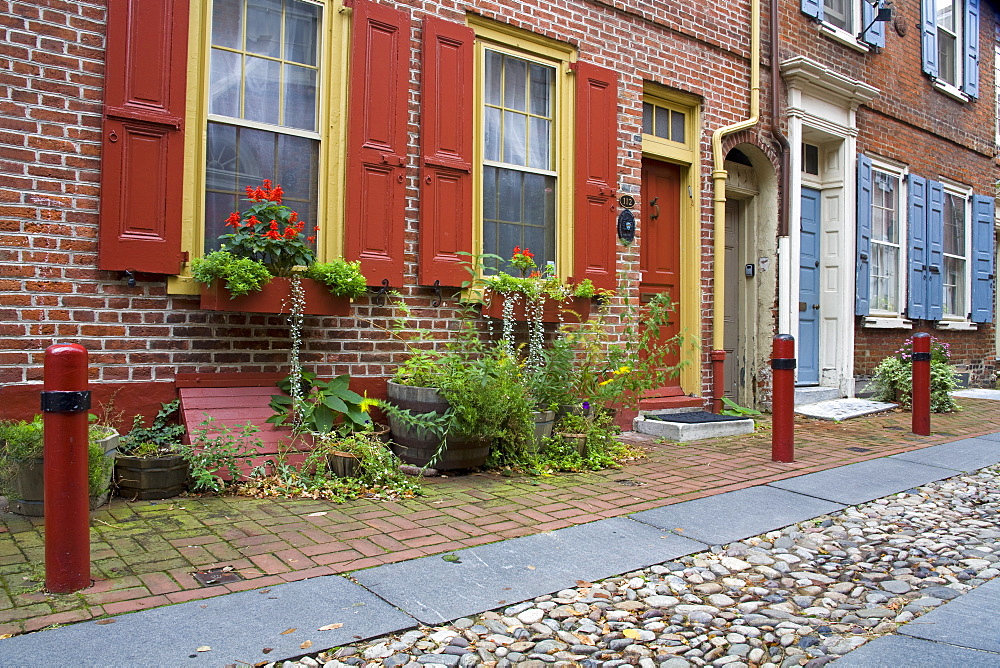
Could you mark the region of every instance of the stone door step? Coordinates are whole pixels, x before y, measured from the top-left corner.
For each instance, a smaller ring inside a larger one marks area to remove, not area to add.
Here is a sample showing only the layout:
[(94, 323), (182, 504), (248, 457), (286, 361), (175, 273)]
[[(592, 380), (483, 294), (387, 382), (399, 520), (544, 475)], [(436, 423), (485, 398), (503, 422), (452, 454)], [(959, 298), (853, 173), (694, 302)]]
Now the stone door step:
[(795, 387), (794, 405), (798, 406), (842, 398), (841, 391), (837, 388), (817, 386), (808, 386), (804, 387)]
[(846, 398), (818, 402), (796, 407), (795, 412), (800, 415), (813, 418), (836, 421), (865, 416), (887, 411), (897, 407), (897, 404), (871, 401), (866, 399)]
[(701, 422), (693, 423), (671, 422), (666, 418), (671, 414), (665, 411), (657, 411), (658, 420), (641, 415), (634, 420), (633, 425), (634, 431), (648, 435), (675, 441), (681, 442), (752, 433), (755, 424), (752, 419), (729, 420), (720, 422)]

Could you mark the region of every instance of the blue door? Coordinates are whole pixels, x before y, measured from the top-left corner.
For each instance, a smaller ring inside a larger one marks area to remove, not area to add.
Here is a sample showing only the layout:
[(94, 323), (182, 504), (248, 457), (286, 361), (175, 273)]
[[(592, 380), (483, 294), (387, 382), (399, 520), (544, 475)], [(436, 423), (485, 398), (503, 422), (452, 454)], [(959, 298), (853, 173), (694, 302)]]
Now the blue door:
[(797, 385), (818, 385), (819, 381), (820, 269), (820, 230), (821, 192), (810, 188), (802, 188), (801, 201), (800, 262), (799, 333), (797, 344)]

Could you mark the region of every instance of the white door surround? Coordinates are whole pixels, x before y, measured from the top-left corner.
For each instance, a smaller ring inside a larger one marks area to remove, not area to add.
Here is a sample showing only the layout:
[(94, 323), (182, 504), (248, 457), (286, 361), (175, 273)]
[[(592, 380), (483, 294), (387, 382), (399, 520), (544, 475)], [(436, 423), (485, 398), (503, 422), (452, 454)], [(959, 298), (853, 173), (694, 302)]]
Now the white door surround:
[[(856, 202), (857, 108), (877, 96), (878, 89), (840, 74), (800, 55), (782, 62), (781, 69), (788, 91), (787, 109), (790, 150), (789, 237), (786, 243), (781, 243), (779, 295), (779, 331), (798, 337), (799, 276), (801, 195), (803, 185), (822, 191), (822, 217), (820, 229), (820, 386), (835, 387), (846, 396), (854, 396), (853, 359), (854, 337)], [(819, 174), (804, 175), (801, 147), (804, 142), (819, 147)]]

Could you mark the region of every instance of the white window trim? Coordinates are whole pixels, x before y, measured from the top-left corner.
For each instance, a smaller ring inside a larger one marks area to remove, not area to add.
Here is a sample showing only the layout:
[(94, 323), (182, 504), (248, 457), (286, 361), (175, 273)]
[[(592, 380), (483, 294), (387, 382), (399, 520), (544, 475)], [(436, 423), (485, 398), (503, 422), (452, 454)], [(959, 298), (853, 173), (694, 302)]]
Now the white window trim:
[[(938, 329), (967, 330), (976, 330), (978, 326), (969, 319), (969, 312), (971, 308), (972, 271), (971, 246), (973, 221), (972, 200), (973, 192), (971, 187), (943, 181), (942, 184), (945, 195), (949, 194), (960, 197), (964, 200), (965, 218), (965, 267), (964, 278), (965, 286), (964, 291), (966, 304), (964, 310), (968, 312), (963, 316), (945, 315), (934, 325)], [(944, 302), (943, 285), (942, 280), (942, 306)], [(945, 255), (942, 247), (942, 263)]]
[(937, 78), (933, 78), (932, 81), (932, 86), (940, 92), (960, 102), (965, 103), (969, 102), (970, 97), (964, 93), (957, 87)]
[(827, 37), (859, 52), (864, 53), (869, 53), (873, 47), (857, 39), (856, 35), (842, 29), (829, 23), (824, 20), (820, 25), (820, 32)]
[(897, 200), (897, 210), (899, 250), (897, 273), (898, 278), (897, 311), (891, 311), (870, 307), (870, 316), (864, 322), (865, 327), (882, 328), (912, 328), (912, 322), (902, 316), (907, 302), (909, 283), (908, 266), (908, 231), (907, 206), (908, 198), (907, 181), (908, 169), (904, 166), (896, 165), (872, 158), (872, 189), (874, 193), (874, 171), (881, 171), (897, 177), (899, 189)]

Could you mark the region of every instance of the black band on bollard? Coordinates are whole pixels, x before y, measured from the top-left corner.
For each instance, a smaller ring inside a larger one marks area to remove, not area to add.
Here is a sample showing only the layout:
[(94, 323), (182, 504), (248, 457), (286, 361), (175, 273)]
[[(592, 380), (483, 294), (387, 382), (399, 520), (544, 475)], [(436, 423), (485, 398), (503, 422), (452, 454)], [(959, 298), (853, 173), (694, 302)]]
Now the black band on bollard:
[(64, 413), (74, 413), (86, 411), (91, 408), (91, 391), (86, 390), (82, 391), (41, 391), (41, 412)]
[(775, 358), (771, 360), (772, 369), (779, 370), (794, 370), (796, 367), (796, 358)]
[(932, 355), (930, 352), (914, 352), (912, 355), (912, 361), (931, 361)]

